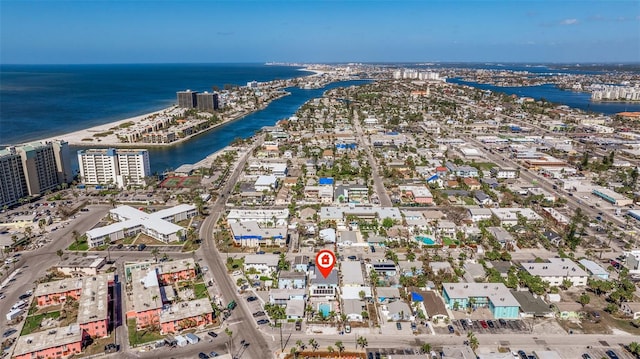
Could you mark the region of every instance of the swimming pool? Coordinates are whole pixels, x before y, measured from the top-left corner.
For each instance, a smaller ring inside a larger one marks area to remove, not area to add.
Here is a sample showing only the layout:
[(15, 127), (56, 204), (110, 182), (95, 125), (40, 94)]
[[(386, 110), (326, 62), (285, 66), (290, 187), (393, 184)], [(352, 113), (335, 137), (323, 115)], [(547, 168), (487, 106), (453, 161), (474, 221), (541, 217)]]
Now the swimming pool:
[(422, 236), (415, 236), (416, 240), (420, 241), (424, 244), (427, 245), (431, 245), (435, 244), (435, 241), (432, 239), (428, 237)]
[(322, 313), (323, 317), (328, 317), (330, 312), (331, 312), (331, 305), (327, 303), (322, 303), (318, 305), (318, 311)]

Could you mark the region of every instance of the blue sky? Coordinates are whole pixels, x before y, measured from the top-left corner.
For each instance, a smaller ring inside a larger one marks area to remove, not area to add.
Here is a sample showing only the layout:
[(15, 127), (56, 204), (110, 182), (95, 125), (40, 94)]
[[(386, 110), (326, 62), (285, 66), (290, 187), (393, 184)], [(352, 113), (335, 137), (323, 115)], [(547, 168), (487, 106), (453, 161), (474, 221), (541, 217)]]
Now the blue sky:
[(0, 0), (0, 63), (123, 63), (248, 62), (282, 61), (293, 62), (409, 62), (450, 61), (537, 62), (640, 62), (640, 1), (539, 0), (535, 1), (471, 1), (268, 1), (56, 1)]

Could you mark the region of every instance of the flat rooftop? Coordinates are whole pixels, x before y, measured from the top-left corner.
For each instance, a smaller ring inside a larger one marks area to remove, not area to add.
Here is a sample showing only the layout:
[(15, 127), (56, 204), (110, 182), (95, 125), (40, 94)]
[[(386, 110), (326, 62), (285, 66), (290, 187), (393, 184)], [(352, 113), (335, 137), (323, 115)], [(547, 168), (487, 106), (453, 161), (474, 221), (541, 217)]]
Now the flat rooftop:
[(16, 344), (13, 354), (14, 357), (23, 355), (51, 348), (59, 347), (70, 344), (82, 341), (82, 331), (78, 324), (73, 324), (66, 327), (56, 328), (45, 331), (33, 333), (18, 338)]
[(461, 299), (483, 297), (488, 298), (495, 306), (510, 307), (521, 307), (519, 303), (506, 286), (502, 283), (443, 283), (442, 287), (450, 299)]
[(59, 267), (82, 268), (99, 268), (103, 265), (105, 261), (105, 257), (95, 255), (85, 256), (87, 257), (70, 255), (68, 257), (60, 261), (56, 266)]
[(549, 258), (547, 262), (537, 263), (522, 263), (522, 267), (530, 274), (535, 276), (546, 277), (587, 277), (590, 275), (577, 264), (568, 258)]
[(210, 302), (207, 298), (200, 299), (184, 302), (179, 302), (167, 307), (160, 312), (160, 322), (163, 323), (180, 320), (214, 312)]
[(108, 297), (109, 282), (114, 281), (114, 275), (110, 273), (84, 278), (82, 293), (79, 300), (77, 323), (81, 324), (93, 322), (106, 319), (109, 317), (108, 310)]
[(131, 301), (130, 300), (131, 309), (137, 312), (142, 312), (150, 310), (162, 308), (162, 300), (161, 293), (158, 281), (157, 273), (155, 268), (151, 268), (147, 269), (131, 269), (132, 286)]
[(62, 280), (51, 282), (39, 284), (35, 290), (34, 295), (36, 298), (40, 296), (49, 295), (68, 292), (75, 290), (81, 290), (83, 285), (83, 278), (69, 278)]

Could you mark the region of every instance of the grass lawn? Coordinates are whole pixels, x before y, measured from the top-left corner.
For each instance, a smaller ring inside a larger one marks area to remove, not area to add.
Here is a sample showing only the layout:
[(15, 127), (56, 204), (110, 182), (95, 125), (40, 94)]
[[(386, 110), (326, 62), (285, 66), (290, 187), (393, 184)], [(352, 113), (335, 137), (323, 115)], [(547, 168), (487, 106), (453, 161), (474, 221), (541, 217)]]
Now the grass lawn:
[(443, 243), (443, 244), (447, 246), (453, 245), (457, 245), (460, 243), (450, 238), (446, 237), (442, 239)]
[(194, 292), (196, 299), (208, 298), (208, 292), (205, 284), (203, 283), (196, 283), (194, 286)]
[(68, 248), (69, 251), (86, 251), (89, 249), (87, 240), (82, 240), (82, 239), (77, 242), (74, 241)]
[(475, 162), (475, 165), (479, 167), (480, 169), (485, 170), (489, 170), (494, 167), (496, 167), (497, 166), (493, 163), (489, 162)]
[(182, 250), (182, 252), (189, 252), (198, 250), (200, 246), (200, 244), (194, 242), (193, 240), (189, 239), (185, 241)]
[(141, 232), (135, 241), (135, 244), (156, 245), (166, 245), (166, 243), (165, 243), (147, 235)]
[(27, 317), (21, 333), (21, 336), (30, 334), (34, 332), (40, 331), (40, 325), (44, 319), (51, 318), (56, 319), (60, 317), (60, 311), (55, 311), (51, 312)]
[(228, 271), (231, 271), (229, 272), (243, 268), (243, 266), (244, 258), (234, 258), (232, 263), (228, 262), (225, 263), (227, 267)]
[(136, 331), (136, 319), (131, 319), (127, 322), (129, 337), (129, 342), (132, 347), (151, 342), (163, 339), (165, 337), (158, 332), (154, 332), (148, 331), (144, 329), (140, 331)]

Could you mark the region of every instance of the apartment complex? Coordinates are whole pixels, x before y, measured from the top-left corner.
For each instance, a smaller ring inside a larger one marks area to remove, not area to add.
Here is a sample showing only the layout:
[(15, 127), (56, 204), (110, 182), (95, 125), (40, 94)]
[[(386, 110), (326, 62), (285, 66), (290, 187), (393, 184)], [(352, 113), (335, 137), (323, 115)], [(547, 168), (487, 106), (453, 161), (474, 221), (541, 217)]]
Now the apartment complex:
[(74, 300), (78, 302), (78, 313), (76, 322), (82, 331), (84, 336), (89, 336), (95, 338), (106, 337), (108, 334), (110, 319), (110, 290), (114, 283), (114, 278), (113, 274), (103, 274), (90, 277), (65, 279), (58, 281), (39, 284), (34, 293), (36, 303), (39, 308), (60, 304), (70, 300)]
[(125, 187), (129, 185), (143, 185), (146, 177), (150, 175), (150, 168), (148, 151), (145, 149), (118, 149), (111, 148), (107, 149), (95, 149), (81, 150), (77, 153), (81, 176), (83, 183), (93, 185), (115, 184), (119, 187)]
[(166, 243), (182, 240), (186, 234), (186, 229), (174, 223), (187, 219), (189, 219), (197, 215), (197, 209), (192, 205), (182, 204), (177, 206), (161, 210), (150, 214), (129, 206), (120, 206), (111, 210), (110, 213), (113, 219), (120, 221), (103, 227), (95, 228), (86, 232), (89, 247), (95, 247), (110, 243), (113, 241), (136, 235), (141, 232), (149, 236)]
[(15, 147), (9, 147), (0, 151), (0, 206), (17, 204), (21, 198), (28, 196), (38, 196), (55, 189), (63, 183), (72, 182), (73, 176), (70, 163), (68, 143), (64, 141), (53, 141), (51, 142), (35, 142)]
[(180, 298), (181, 294), (177, 293), (172, 283), (179, 281), (193, 279), (195, 275), (195, 263), (191, 258), (180, 261), (156, 265), (151, 265), (135, 263), (125, 266), (125, 273), (129, 274), (127, 278), (128, 287), (126, 316), (127, 320), (136, 320), (137, 331), (152, 325), (158, 327), (162, 334), (175, 333), (190, 328), (204, 326), (213, 323), (213, 309), (208, 298), (186, 300), (190, 298)]

